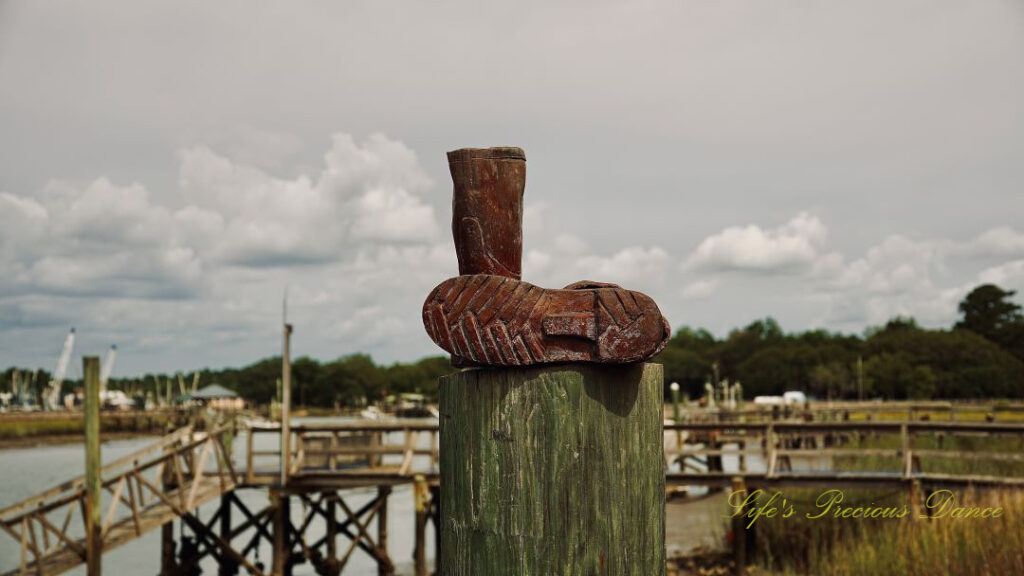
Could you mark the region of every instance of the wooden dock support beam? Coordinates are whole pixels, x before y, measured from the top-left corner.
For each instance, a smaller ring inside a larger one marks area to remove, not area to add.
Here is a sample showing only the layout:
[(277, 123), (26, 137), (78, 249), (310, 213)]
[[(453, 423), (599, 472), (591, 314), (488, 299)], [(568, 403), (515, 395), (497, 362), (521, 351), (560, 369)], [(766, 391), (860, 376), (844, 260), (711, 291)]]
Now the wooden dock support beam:
[(338, 562), (337, 555), (337, 536), (338, 532), (337, 515), (337, 503), (338, 497), (336, 492), (331, 491), (325, 495), (326, 505), (327, 541), (326, 545), (327, 551), (327, 562), (331, 564), (331, 569), (335, 569)]
[(378, 539), (377, 546), (379, 550), (378, 563), (378, 576), (393, 576), (394, 572), (394, 568), (387, 553), (388, 543), (388, 498), (392, 490), (390, 486), (382, 485), (378, 487), (378, 497), (381, 501), (377, 516)]
[(273, 561), (272, 576), (292, 576), (291, 551), (290, 496), (279, 489), (272, 488), (270, 492), (271, 504), (273, 508)]
[(443, 377), (440, 382), (441, 473), (443, 574), (452, 576), (559, 575), (659, 576), (665, 574), (665, 486), (663, 444), (663, 371), (658, 364), (608, 365), (565, 364), (532, 368), (475, 369)]
[[(223, 494), (220, 499), (219, 518), (220, 537), (225, 543), (230, 544), (232, 537), (232, 517), (231, 513), (232, 501), (232, 494)], [(218, 576), (237, 576), (239, 572), (239, 566), (237, 560), (222, 552), (220, 556), (218, 571)]]
[(434, 531), (434, 547), (435, 557), (434, 574), (439, 575), (444, 575), (442, 558), (441, 541), (441, 497), (440, 486), (437, 484), (431, 484), (429, 488), (431, 497), (430, 500), (429, 515), (433, 523)]
[[(160, 576), (174, 576), (177, 572), (176, 549), (176, 544), (174, 538), (174, 520), (162, 524), (161, 529), (161, 567)], [(177, 487), (177, 483), (173, 465), (167, 465), (162, 468), (161, 481), (161, 485), (165, 495)], [(168, 446), (163, 449), (165, 454), (173, 452), (173, 448)]]
[(102, 572), (101, 560), (103, 547), (102, 538), (102, 489), (101, 474), (102, 462), (101, 458), (99, 389), (100, 385), (100, 361), (98, 356), (83, 357), (83, 370), (85, 385), (85, 414), (84, 423), (86, 464), (86, 499), (85, 503), (86, 523), (86, 560), (88, 576), (101, 576)]
[(426, 529), (428, 516), (429, 496), (429, 489), (425, 479), (421, 474), (415, 477), (413, 486), (414, 502), (414, 550), (413, 554), (415, 571), (415, 576), (428, 576), (426, 557)]
[(922, 511), (922, 507), (921, 494), (922, 494), (920, 480), (915, 478), (908, 483), (908, 505), (910, 520), (914, 522), (918, 520)]
[(283, 329), (282, 358), (282, 378), (281, 411), (282, 426), (281, 431), (281, 440), (280, 483), (282, 487), (286, 486), (290, 473), (292, 448), (290, 426), (291, 388), (290, 340), (293, 329), (290, 324), (285, 323)]
[[(734, 514), (731, 520), (731, 527), (733, 538), (733, 552), (734, 574), (737, 576), (741, 576), (746, 573), (747, 557), (747, 552), (746, 548), (747, 540), (747, 530), (746, 526), (747, 520), (745, 513)], [(744, 480), (742, 476), (734, 476), (731, 481), (731, 490), (730, 499), (735, 499), (735, 501), (741, 501), (746, 498), (747, 490)], [(737, 495), (742, 493), (742, 497)]]

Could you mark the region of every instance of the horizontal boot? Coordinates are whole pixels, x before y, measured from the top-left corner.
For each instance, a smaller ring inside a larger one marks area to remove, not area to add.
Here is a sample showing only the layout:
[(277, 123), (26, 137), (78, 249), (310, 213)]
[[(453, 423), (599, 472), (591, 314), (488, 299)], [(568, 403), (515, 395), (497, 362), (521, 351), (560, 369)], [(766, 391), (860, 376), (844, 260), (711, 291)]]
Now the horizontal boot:
[(639, 362), (655, 355), (665, 347), (671, 334), (670, 326), (653, 300), (643, 293), (624, 289), (616, 285), (586, 281), (573, 284), (563, 289), (546, 289), (509, 277), (475, 273), (451, 278), (434, 288), (424, 303), (423, 320), (426, 330), (433, 341), (453, 356), (453, 364), (465, 366), (516, 366), (568, 362), (619, 363)]

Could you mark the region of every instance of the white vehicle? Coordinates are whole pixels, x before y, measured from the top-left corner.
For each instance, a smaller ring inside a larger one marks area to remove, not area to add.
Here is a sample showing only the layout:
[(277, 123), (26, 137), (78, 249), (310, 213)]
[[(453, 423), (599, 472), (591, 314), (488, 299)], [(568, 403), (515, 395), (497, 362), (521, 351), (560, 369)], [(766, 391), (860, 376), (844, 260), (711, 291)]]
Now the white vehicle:
[(803, 404), (807, 403), (808, 399), (804, 393), (800, 391), (788, 391), (784, 393), (783, 397), (785, 405), (796, 404)]
[(806, 395), (800, 391), (787, 391), (781, 396), (756, 396), (754, 399), (754, 405), (760, 405), (773, 406), (775, 405), (782, 406), (803, 404), (808, 401)]

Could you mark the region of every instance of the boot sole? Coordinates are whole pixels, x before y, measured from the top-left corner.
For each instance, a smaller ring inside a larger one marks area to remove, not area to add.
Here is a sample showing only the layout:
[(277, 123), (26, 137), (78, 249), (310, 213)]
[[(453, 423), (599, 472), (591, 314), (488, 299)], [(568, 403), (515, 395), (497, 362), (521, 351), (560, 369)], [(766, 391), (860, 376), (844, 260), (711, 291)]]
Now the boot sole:
[(582, 284), (573, 289), (545, 289), (510, 277), (477, 274), (460, 276), (443, 281), (428, 295), (423, 308), (423, 319), (426, 330), (433, 341), (451, 354), (455, 365), (497, 366), (519, 366), (565, 362), (625, 363), (642, 361), (662, 351), (671, 333), (669, 325), (652, 299), (644, 294), (615, 286)]

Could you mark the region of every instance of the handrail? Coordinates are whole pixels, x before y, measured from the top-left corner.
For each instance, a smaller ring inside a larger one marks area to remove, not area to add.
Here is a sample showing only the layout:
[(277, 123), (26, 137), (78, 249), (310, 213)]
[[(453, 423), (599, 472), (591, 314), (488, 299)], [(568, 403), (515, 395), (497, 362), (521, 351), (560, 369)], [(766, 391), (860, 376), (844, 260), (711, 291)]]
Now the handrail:
[[(103, 486), (111, 485), (122, 477), (135, 471), (147, 470), (175, 456), (173, 452), (162, 452), (165, 448), (171, 446), (196, 432), (190, 427), (184, 427), (151, 445), (104, 465), (101, 470), (101, 482)], [(8, 523), (12, 521), (8, 516), (30, 507), (36, 506), (35, 510), (48, 510), (52, 508), (42, 505), (49, 499), (68, 492), (76, 492), (84, 488), (85, 476), (80, 476), (0, 510), (0, 522)], [(230, 428), (227, 424), (211, 431), (201, 438), (177, 447), (176, 451), (181, 452), (191, 450), (207, 441), (210, 437), (219, 436)], [(137, 461), (157, 451), (161, 452), (160, 456), (141, 465)], [(132, 463), (132, 469), (111, 474), (117, 469)], [(17, 515), (15, 519), (24, 515)]]
[[(191, 428), (180, 430), (145, 448), (104, 466), (100, 486), (108, 494), (99, 524), (103, 550), (116, 546), (156, 528), (174, 516), (188, 516), (196, 507), (235, 488), (239, 480), (222, 437), (233, 428), (228, 423), (212, 428), (208, 433), (197, 433)], [(0, 511), (0, 529), (21, 544), (21, 564), (15, 573), (62, 571), (86, 560), (81, 536), (75, 534), (71, 523), (76, 510), (80, 510), (78, 530), (86, 526), (86, 491), (79, 478), (24, 500)], [(63, 517), (63, 522), (46, 517), (54, 513)], [(36, 540), (37, 530), (42, 538), (41, 543)]]
[(888, 431), (897, 432), (904, 426), (913, 431), (926, 431), (971, 432), (1024, 434), (1024, 423), (980, 423), (917, 421), (874, 421), (852, 422), (801, 422), (772, 421), (768, 422), (711, 422), (692, 423), (684, 422), (663, 424), (665, 430), (761, 430), (770, 424), (778, 431), (795, 432), (818, 431), (834, 431), (838, 432), (862, 430), (867, 431)]

